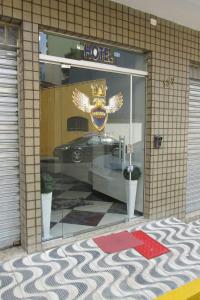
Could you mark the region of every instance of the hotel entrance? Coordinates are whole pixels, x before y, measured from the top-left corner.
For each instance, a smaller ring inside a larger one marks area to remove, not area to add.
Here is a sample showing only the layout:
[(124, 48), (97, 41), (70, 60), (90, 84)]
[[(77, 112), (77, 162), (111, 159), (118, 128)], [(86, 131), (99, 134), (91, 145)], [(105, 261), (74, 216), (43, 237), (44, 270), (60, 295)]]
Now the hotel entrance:
[[(130, 68), (138, 64), (144, 68), (145, 62), (145, 55), (123, 50), (105, 47), (86, 42), (53, 35), (48, 33), (41, 33), (40, 38), (41, 51), (40, 58), (40, 106), (41, 116), (40, 120), (41, 168), (42, 211), (43, 221), (43, 239), (46, 240), (59, 237), (66, 237), (124, 222), (143, 214), (144, 142), (145, 116), (145, 81), (146, 71)], [(134, 196), (130, 187), (130, 178), (125, 177), (125, 171), (129, 165), (133, 165), (140, 173), (137, 183), (136, 195)], [(64, 52), (60, 53), (56, 47), (59, 43)], [(133, 208), (130, 201), (136, 202)]]

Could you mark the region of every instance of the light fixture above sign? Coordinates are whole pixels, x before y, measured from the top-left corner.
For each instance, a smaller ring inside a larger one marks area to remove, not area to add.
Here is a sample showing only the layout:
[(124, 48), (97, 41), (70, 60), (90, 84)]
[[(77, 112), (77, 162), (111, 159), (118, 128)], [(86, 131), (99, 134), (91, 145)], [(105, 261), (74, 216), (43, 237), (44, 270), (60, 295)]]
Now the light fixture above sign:
[(113, 64), (114, 62), (114, 57), (113, 50), (110, 48), (90, 43), (85, 43), (84, 46), (84, 59), (87, 60), (103, 63)]

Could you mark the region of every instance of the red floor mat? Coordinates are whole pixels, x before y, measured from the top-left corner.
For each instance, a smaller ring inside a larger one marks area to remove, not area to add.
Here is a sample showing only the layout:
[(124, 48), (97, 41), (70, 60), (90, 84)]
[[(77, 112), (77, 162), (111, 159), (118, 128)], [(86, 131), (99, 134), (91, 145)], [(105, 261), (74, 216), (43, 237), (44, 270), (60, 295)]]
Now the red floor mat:
[(158, 242), (152, 238), (144, 232), (140, 230), (131, 233), (134, 238), (136, 238), (142, 242), (144, 243), (133, 248), (146, 258), (149, 259), (157, 257), (170, 251), (169, 249)]
[(143, 244), (143, 242), (138, 240), (137, 238), (133, 237), (132, 233), (131, 233), (127, 231), (123, 231), (118, 233), (112, 234), (105, 236), (98, 237), (93, 239), (94, 241), (99, 247), (101, 249), (106, 253), (113, 253), (121, 251), (138, 246)]

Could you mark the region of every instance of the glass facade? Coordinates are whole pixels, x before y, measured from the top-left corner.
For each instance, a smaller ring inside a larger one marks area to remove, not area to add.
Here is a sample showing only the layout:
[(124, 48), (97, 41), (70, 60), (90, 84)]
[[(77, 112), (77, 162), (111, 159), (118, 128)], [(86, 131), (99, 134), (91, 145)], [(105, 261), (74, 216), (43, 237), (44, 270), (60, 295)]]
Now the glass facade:
[[(123, 174), (125, 167), (131, 163), (140, 168), (142, 175), (138, 181), (135, 211), (135, 216), (142, 214), (143, 210), (143, 184), (144, 162), (144, 134), (145, 112), (145, 78), (109, 72), (50, 63), (40, 63), (40, 75), (41, 143), (41, 174), (47, 174), (53, 179), (53, 191), (51, 200), (45, 201), (42, 197), (43, 229), (43, 236), (44, 240), (52, 238), (72, 236), (83, 232), (126, 221), (128, 213), (127, 208), (127, 194), (131, 191), (127, 190), (127, 181)], [(45, 224), (49, 222), (47, 218), (47, 205), (48, 207), (50, 221), (49, 228), (45, 232)], [(47, 44), (42, 43), (41, 47), (48, 49)], [(133, 152), (129, 149), (133, 143)], [(71, 39), (74, 43), (78, 42)]]

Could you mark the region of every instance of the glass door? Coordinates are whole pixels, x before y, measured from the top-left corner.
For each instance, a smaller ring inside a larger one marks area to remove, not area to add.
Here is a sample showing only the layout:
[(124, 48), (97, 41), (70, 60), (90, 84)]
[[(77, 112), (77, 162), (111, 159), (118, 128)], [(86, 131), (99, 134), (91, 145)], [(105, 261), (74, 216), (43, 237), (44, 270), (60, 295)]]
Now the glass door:
[(41, 79), (41, 94), (40, 98), (41, 116), (41, 173), (48, 173), (53, 179), (54, 183), (51, 209), (50, 238), (73, 236), (83, 232), (126, 221), (128, 217), (127, 202), (131, 191), (129, 181), (124, 178), (124, 169), (129, 165), (133, 164), (139, 168), (142, 175), (138, 181), (135, 217), (143, 212), (144, 136), (145, 86), (145, 78), (133, 77), (129, 75), (83, 68), (45, 63), (41, 63), (40, 69)]

